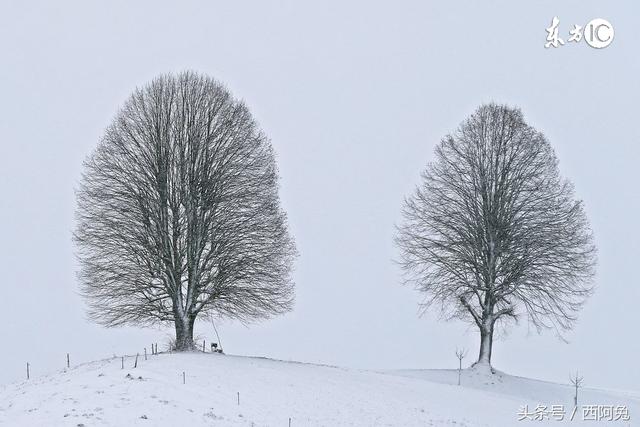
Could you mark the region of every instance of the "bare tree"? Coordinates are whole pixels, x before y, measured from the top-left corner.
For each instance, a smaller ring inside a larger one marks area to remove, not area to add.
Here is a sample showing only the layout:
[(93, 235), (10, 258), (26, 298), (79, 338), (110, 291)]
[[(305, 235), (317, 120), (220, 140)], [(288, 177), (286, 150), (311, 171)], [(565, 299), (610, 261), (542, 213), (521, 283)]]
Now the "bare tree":
[(461, 378), (462, 364), (462, 360), (466, 357), (467, 353), (467, 350), (463, 348), (464, 349), (456, 349), (456, 357), (457, 357), (459, 361), (458, 376), (458, 385), (461, 385)]
[(583, 382), (584, 378), (576, 371), (575, 375), (569, 378), (571, 383), (575, 388), (574, 403), (574, 407), (578, 407), (578, 390), (583, 386)]
[(526, 123), (519, 109), (490, 104), (482, 106), (462, 124), (456, 132), (445, 137), (435, 149), (435, 159), (422, 174), (422, 182), (411, 197), (406, 198), (403, 213), (404, 221), (398, 228), (396, 240), (400, 250), (405, 283), (412, 284), (425, 295), (423, 308), (436, 305), (444, 318), (468, 320), (479, 328), (481, 340), (478, 363), (490, 365), (495, 326), (524, 314), (537, 329), (554, 328), (558, 333), (571, 328), (582, 305), (591, 293), (596, 261), (596, 250), (582, 202), (575, 199), (572, 184), (560, 176), (555, 153), (545, 137)]
[(96, 150), (84, 163), (85, 171), (78, 191), (77, 228), (74, 236), (80, 261), (79, 277), (92, 319), (106, 326), (175, 324), (177, 350), (193, 349), (193, 326), (197, 317), (227, 317), (246, 322), (289, 311), (293, 301), (292, 265), (296, 252), (278, 196), (278, 172), (270, 141), (259, 128), (245, 105), (232, 97), (225, 87), (211, 78), (191, 72), (176, 75), (163, 75), (131, 95), (106, 131)]

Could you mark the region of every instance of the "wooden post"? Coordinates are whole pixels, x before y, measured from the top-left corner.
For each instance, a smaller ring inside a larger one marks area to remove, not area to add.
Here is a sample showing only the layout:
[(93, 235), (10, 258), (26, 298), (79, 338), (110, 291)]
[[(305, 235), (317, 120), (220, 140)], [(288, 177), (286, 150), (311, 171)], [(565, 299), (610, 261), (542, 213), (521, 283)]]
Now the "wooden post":
[(28, 361), (26, 364), (26, 375), (27, 381), (30, 377), (30, 365)]
[(183, 384), (186, 384), (186, 375), (184, 371), (183, 372)]
[(291, 427), (291, 419), (289, 416), (289, 427)]
[(124, 369), (124, 356), (122, 356), (121, 361), (121, 369)]
[(240, 405), (240, 394), (241, 393), (237, 392), (237, 404)]
[(137, 368), (139, 354), (137, 352), (134, 365), (134, 368)]
[(145, 362), (147, 359), (147, 350), (145, 346), (144, 350)]
[(70, 357), (68, 352), (67, 355), (67, 368), (70, 368)]
[(202, 349), (203, 353), (206, 353), (205, 342), (205, 340), (203, 340)]

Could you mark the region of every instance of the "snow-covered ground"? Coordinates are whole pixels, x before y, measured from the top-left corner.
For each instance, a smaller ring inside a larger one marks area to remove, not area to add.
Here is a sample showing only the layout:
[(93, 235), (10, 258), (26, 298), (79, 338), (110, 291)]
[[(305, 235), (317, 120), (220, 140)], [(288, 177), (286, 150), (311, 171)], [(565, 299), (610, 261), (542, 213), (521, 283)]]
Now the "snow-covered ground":
[[(80, 365), (62, 372), (0, 387), (0, 425), (14, 426), (284, 426), (300, 427), (305, 426), (479, 426), (502, 427), (566, 424), (571, 413), (573, 392), (570, 386), (510, 376), (499, 372), (493, 375), (473, 369), (463, 371), (462, 386), (457, 386), (457, 370), (414, 370), (375, 372), (257, 358), (197, 353), (163, 354), (139, 358), (137, 368), (133, 368), (134, 358), (126, 357), (124, 370), (119, 357)], [(631, 421), (584, 421), (584, 425), (632, 426), (640, 419), (640, 393), (598, 390), (586, 388), (580, 394), (580, 404), (601, 405), (606, 412), (608, 405), (626, 405)], [(564, 405), (567, 413), (564, 421), (518, 421), (524, 404), (532, 414), (539, 403), (545, 406)], [(583, 410), (579, 410), (572, 423), (582, 424)]]

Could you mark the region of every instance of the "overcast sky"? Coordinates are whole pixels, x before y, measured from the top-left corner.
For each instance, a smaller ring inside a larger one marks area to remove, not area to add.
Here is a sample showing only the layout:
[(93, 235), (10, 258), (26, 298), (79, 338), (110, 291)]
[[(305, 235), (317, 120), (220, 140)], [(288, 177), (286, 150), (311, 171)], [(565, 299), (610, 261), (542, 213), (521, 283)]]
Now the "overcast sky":
[[(463, 346), (470, 348), (469, 363), (477, 356), (477, 330), (459, 322), (440, 322), (435, 315), (418, 316), (419, 293), (400, 284), (393, 237), (403, 198), (412, 192), (437, 143), (483, 102), (494, 101), (520, 106), (528, 122), (544, 132), (558, 153), (561, 172), (575, 183), (577, 195), (585, 201), (599, 250), (597, 288), (565, 344), (551, 332), (539, 335), (523, 322), (494, 345), (493, 365), (510, 374), (567, 382), (569, 373), (579, 368), (587, 386), (639, 389), (640, 317), (637, 265), (640, 258), (638, 220), (640, 57), (639, 7), (633, 2), (578, 1), (392, 2), (290, 2), (250, 1), (229, 2), (85, 1), (74, 2), (4, 2), (0, 8), (0, 313), (0, 383), (21, 379), (28, 360), (35, 376), (63, 367), (67, 351), (76, 363), (123, 353), (135, 353), (154, 340), (165, 344), (172, 329), (106, 329), (89, 323), (78, 290), (73, 244), (75, 195), (84, 160), (130, 92), (160, 73), (194, 69), (219, 79), (247, 103), (276, 148), (281, 175), (281, 194), (300, 253), (296, 266), (296, 308), (289, 315), (248, 327), (228, 322), (219, 327), (227, 352), (363, 368), (443, 368), (456, 366), (455, 348)], [(570, 29), (596, 18), (609, 19), (617, 32), (612, 45), (598, 51), (583, 43), (569, 43), (558, 49), (544, 49), (546, 30), (554, 16), (560, 17), (560, 34), (566, 41)], [(209, 341), (214, 337), (211, 325), (202, 324), (197, 332)]]

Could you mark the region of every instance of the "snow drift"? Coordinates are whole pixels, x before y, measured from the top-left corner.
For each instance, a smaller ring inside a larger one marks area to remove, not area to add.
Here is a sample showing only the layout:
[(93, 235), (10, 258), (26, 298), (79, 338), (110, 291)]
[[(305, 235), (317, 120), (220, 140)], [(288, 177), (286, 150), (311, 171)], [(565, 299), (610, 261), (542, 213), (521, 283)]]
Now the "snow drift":
[[(257, 358), (197, 353), (181, 353), (140, 357), (135, 369), (133, 357), (126, 357), (123, 369), (120, 357), (79, 365), (58, 373), (0, 387), (0, 425), (13, 426), (252, 426), (404, 426), (476, 426), (505, 427), (533, 425), (556, 425), (566, 421), (573, 406), (573, 389), (569, 386), (511, 376), (499, 372), (491, 375), (472, 369), (463, 371), (462, 386), (457, 386), (457, 370), (412, 370), (375, 372)], [(634, 417), (640, 416), (640, 393), (582, 389), (579, 403), (598, 405), (625, 405), (631, 420), (599, 423), (584, 421), (585, 425), (635, 425)], [(532, 410), (539, 405), (564, 405), (568, 414), (563, 422), (549, 419), (544, 421), (518, 420), (525, 404)], [(580, 411), (572, 422), (583, 423)]]

